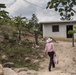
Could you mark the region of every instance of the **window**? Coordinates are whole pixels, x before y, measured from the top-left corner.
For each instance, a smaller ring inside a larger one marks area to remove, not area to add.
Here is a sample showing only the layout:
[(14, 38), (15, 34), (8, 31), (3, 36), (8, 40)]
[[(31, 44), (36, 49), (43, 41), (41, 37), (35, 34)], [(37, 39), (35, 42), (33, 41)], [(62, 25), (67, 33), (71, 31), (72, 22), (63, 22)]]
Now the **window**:
[(52, 32), (59, 32), (59, 25), (53, 25), (52, 28)]

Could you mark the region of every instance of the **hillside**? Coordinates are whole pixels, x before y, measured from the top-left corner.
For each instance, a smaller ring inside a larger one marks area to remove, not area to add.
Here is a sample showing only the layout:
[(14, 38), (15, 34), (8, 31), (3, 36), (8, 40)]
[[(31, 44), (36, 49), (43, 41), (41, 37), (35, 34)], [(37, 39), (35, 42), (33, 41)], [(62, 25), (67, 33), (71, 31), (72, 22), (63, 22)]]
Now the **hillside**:
[[(66, 42), (62, 41), (56, 41), (58, 42), (54, 42), (56, 51), (56, 54), (59, 60), (59, 63), (55, 65), (57, 66), (54, 68), (53, 67), (51, 72), (48, 71), (48, 68), (49, 58), (47, 55), (47, 57), (43, 55), (45, 54), (42, 54), (42, 56), (44, 56), (40, 62), (40, 59), (39, 62), (41, 64), (37, 64), (39, 65), (39, 70), (38, 71), (26, 69), (26, 67), (16, 68), (15, 67), (12, 71), (10, 68), (4, 68), (4, 75), (11, 75), (9, 74), (13, 75), (14, 72), (14, 75), (76, 75), (76, 47), (73, 47), (72, 48), (72, 43), (71, 42), (67, 42), (66, 40)], [(44, 47), (41, 49), (38, 49), (41, 51), (42, 49), (42, 53), (44, 51)], [(45, 41), (42, 41), (42, 44), (45, 44)], [(76, 42), (75, 45), (76, 46)]]

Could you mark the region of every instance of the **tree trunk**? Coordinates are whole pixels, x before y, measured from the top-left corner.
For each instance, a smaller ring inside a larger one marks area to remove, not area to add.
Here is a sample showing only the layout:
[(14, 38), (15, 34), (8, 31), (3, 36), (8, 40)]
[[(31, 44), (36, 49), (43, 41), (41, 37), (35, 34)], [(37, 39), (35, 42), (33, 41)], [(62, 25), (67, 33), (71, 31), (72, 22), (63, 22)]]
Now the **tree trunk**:
[(21, 30), (19, 30), (19, 41), (21, 41)]
[(40, 45), (38, 43), (38, 35), (37, 31), (34, 31), (35, 35), (35, 41), (36, 45)]
[(72, 41), (72, 47), (74, 47), (74, 34), (73, 32)]

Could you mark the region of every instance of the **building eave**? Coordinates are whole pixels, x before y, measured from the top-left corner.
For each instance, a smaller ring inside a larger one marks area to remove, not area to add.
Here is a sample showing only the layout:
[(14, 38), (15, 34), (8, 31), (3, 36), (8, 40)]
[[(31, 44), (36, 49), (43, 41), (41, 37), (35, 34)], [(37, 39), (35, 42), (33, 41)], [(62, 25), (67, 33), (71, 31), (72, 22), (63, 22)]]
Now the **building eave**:
[(42, 24), (56, 24), (67, 23), (76, 23), (76, 20), (71, 20), (73, 21), (51, 21), (39, 22)]

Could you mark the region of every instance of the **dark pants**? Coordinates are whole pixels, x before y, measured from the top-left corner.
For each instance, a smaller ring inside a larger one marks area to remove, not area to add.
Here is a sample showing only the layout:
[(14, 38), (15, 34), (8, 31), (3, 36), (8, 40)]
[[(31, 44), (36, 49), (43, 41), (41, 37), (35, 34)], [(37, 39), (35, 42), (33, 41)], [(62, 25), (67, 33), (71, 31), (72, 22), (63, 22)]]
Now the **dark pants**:
[(49, 71), (51, 71), (51, 67), (52, 65), (54, 69), (55, 65), (53, 60), (55, 52), (48, 52), (49, 58), (50, 56), (49, 68), (48, 67)]

